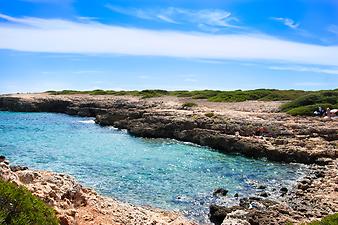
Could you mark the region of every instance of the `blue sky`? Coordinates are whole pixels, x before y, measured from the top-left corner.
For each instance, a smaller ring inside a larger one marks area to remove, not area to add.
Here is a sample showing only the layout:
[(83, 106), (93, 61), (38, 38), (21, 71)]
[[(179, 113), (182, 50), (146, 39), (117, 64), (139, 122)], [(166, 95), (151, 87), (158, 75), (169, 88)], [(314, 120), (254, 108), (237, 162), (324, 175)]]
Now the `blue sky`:
[(216, 0), (203, 1), (193, 0), (138, 0), (102, 0), (98, 1), (84, 0), (0, 0), (0, 93), (23, 92), (69, 89), (144, 89), (157, 88), (173, 90), (184, 89), (219, 89), (224, 90), (266, 88), (320, 90), (338, 88), (338, 0), (230, 0), (226, 1)]

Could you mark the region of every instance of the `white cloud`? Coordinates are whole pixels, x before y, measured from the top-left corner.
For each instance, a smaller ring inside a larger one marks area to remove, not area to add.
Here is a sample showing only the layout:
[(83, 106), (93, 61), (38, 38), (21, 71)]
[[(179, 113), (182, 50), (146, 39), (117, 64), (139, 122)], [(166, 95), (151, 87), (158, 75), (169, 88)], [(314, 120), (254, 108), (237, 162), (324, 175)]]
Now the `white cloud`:
[(272, 70), (288, 71), (305, 72), (319, 73), (330, 74), (338, 75), (338, 68), (333, 68), (335, 69), (329, 68), (330, 69), (326, 68), (313, 67), (299, 66), (272, 66), (268, 68)]
[(274, 17), (270, 19), (272, 19), (278, 21), (282, 23), (286, 26), (292, 29), (296, 29), (298, 28), (300, 24), (295, 22), (295, 21), (289, 18), (281, 18)]
[(232, 23), (238, 20), (232, 16), (230, 12), (222, 10), (210, 9), (198, 10), (194, 10), (179, 8), (171, 7), (164, 9), (157, 9), (159, 10), (149, 9), (148, 10), (133, 8), (125, 8), (114, 6), (109, 3), (106, 7), (114, 12), (147, 20), (157, 20), (176, 24), (191, 23), (201, 27), (211, 26), (212, 27), (221, 27), (240, 28)]
[(155, 56), (176, 57), (198, 59), (226, 60), (230, 59), (235, 60), (265, 60), (283, 62), (291, 62), (301, 64), (314, 64), (338, 66), (338, 46), (323, 46), (310, 44), (306, 44), (282, 40), (269, 36), (250, 34), (238, 34), (216, 35), (201, 33), (195, 33), (172, 31), (159, 31), (106, 25), (96, 22), (85, 22), (83, 21), (75, 22), (57, 19), (25, 18), (15, 18), (0, 14), (0, 17), (11, 22), (0, 23), (0, 49), (7, 49), (19, 51), (34, 52), (63, 53), (98, 54), (116, 54), (146, 56)]

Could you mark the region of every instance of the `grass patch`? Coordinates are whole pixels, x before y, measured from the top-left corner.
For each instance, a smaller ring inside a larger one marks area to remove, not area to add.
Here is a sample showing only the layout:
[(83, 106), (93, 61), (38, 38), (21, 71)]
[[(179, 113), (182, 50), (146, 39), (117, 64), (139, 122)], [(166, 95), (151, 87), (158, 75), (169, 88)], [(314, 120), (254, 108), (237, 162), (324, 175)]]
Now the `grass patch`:
[(336, 89), (337, 90), (327, 91), (320, 91), (311, 93), (297, 98), (292, 101), (282, 105), (281, 108), (282, 111), (286, 112), (291, 115), (305, 115), (313, 115), (313, 112), (318, 109), (319, 106), (325, 109), (328, 108), (332, 109), (333, 108), (338, 108), (338, 90)]
[(31, 194), (27, 189), (23, 187), (19, 187), (12, 183), (7, 182), (0, 180), (0, 224), (13, 225), (58, 225), (59, 223), (58, 219), (56, 218), (54, 209), (48, 206), (41, 200)]
[(201, 90), (189, 91), (183, 90), (173, 91), (169, 91), (157, 89), (152, 90), (132, 91), (123, 91), (103, 90), (97, 89), (99, 90), (85, 91), (68, 90), (58, 91), (47, 91), (47, 93), (54, 95), (66, 95), (79, 94), (102, 95), (127, 95), (140, 96), (143, 98), (159, 97), (167, 95), (175, 96), (180, 97), (190, 97), (194, 99), (208, 99), (209, 101), (220, 102), (236, 102), (250, 100), (275, 101), (288, 100), (293, 100), (307, 93), (307, 92), (299, 90), (287, 90), (265, 89), (248, 90), (246, 91), (239, 90), (231, 91), (209, 90)]
[(205, 116), (210, 118), (215, 116), (214, 113), (210, 112), (208, 113), (203, 114), (205, 115)]
[[(308, 116), (313, 115), (313, 112), (320, 106), (323, 108), (338, 108), (338, 89), (333, 90), (319, 91), (288, 90), (266, 89), (247, 90), (245, 91), (239, 90), (231, 91), (209, 90), (201, 90), (189, 91), (185, 90), (171, 91), (156, 89), (152, 90), (132, 91), (125, 91), (103, 90), (97, 89), (99, 90), (87, 91), (66, 90), (60, 91), (48, 91), (47, 93), (54, 95), (67, 95), (78, 94), (101, 95), (113, 95), (120, 96), (125, 95), (138, 96), (142, 98), (149, 98), (165, 96), (189, 97), (193, 99), (206, 99), (213, 102), (241, 102), (250, 100), (265, 101), (291, 101), (281, 106), (281, 111), (286, 112), (291, 115), (301, 115)], [(190, 108), (194, 106), (186, 106)]]
[[(338, 213), (335, 214), (331, 215), (330, 215), (323, 218), (319, 221), (315, 221), (311, 222), (308, 224), (306, 225), (337, 225), (338, 223)], [(305, 225), (304, 223), (303, 225)]]
[[(323, 217), (320, 221), (316, 220), (309, 223), (303, 223), (300, 225), (337, 225), (338, 223), (338, 213), (330, 215), (329, 215), (325, 217)], [(289, 222), (287, 222), (286, 225), (293, 225), (293, 223)]]
[(182, 107), (186, 107), (190, 108), (198, 106), (196, 103), (190, 102), (185, 102), (187, 103), (184, 103), (183, 102)]

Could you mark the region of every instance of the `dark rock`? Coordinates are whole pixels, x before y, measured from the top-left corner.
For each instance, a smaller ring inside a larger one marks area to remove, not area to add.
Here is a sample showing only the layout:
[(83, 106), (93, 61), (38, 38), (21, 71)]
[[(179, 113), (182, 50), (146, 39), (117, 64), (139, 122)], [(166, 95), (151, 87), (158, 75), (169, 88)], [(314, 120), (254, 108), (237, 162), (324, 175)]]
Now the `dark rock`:
[(282, 187), (280, 190), (281, 194), (281, 196), (283, 196), (287, 194), (288, 190), (286, 187)]
[(325, 172), (321, 170), (318, 170), (314, 172), (315, 177), (317, 178), (321, 178), (325, 177)]
[(11, 171), (15, 172), (24, 170), (28, 170), (28, 167), (24, 166), (14, 165), (15, 166), (10, 166)]
[(264, 197), (268, 197), (270, 195), (266, 192), (263, 192), (259, 194), (261, 195), (259, 196)]
[(4, 162), (6, 159), (6, 157), (2, 155), (0, 155), (0, 162)]
[(256, 188), (261, 189), (266, 189), (266, 186), (264, 185), (260, 185)]
[(323, 166), (327, 165), (332, 163), (334, 161), (330, 158), (318, 158), (316, 161), (317, 164)]
[(239, 197), (239, 194), (237, 193), (235, 193), (234, 197), (237, 198)]
[(214, 197), (215, 196), (226, 196), (228, 192), (229, 191), (223, 188), (219, 188), (217, 189), (213, 192)]
[(216, 225), (221, 225), (223, 221), (227, 214), (237, 210), (243, 209), (241, 207), (237, 206), (229, 207), (214, 205), (210, 205), (209, 210), (209, 217), (210, 221)]

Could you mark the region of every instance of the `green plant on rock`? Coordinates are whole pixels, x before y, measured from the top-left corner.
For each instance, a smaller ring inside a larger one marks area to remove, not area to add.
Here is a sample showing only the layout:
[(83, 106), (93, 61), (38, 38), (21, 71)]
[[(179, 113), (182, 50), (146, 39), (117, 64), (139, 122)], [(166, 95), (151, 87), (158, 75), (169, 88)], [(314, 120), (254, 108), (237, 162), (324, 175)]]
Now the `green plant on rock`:
[(193, 108), (191, 107), (195, 107), (198, 105), (196, 103), (190, 102), (185, 102), (187, 103), (183, 103), (182, 106), (182, 107)]
[[(337, 225), (338, 223), (338, 213), (330, 215), (329, 215), (325, 217), (324, 217), (320, 220), (316, 220), (309, 223), (303, 223), (300, 225)], [(287, 222), (286, 225), (293, 225), (293, 223), (291, 222)]]
[(207, 112), (209, 113), (205, 113), (205, 116), (210, 118), (213, 117), (214, 117), (214, 113), (212, 112)]
[(45, 204), (43, 201), (34, 196), (24, 187), (16, 186), (16, 184), (6, 182), (0, 179), (0, 224), (3, 225), (56, 225), (60, 224), (55, 214), (54, 209)]

